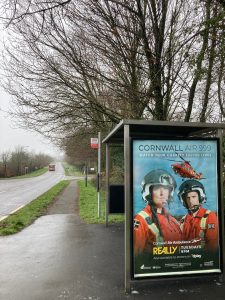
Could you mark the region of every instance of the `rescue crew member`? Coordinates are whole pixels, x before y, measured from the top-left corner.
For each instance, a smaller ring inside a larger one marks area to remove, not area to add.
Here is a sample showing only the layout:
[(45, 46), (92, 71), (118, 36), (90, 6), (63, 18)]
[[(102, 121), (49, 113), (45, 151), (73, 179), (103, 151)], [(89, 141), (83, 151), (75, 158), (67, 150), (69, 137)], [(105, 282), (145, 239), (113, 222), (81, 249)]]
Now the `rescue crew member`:
[(185, 207), (189, 212), (182, 218), (181, 223), (181, 227), (183, 234), (183, 239), (188, 241), (193, 240), (199, 241), (203, 248), (210, 250), (216, 250), (218, 247), (218, 219), (215, 213), (202, 207), (202, 204), (206, 202), (206, 195), (204, 187), (200, 181), (194, 180), (188, 180), (182, 183), (179, 189), (178, 196), (180, 200)]
[(164, 242), (181, 240), (182, 234), (179, 224), (176, 219), (167, 212), (164, 206), (168, 203), (170, 203), (173, 198), (174, 191), (176, 187), (176, 182), (172, 175), (164, 170), (158, 169), (150, 172), (144, 176), (142, 183), (142, 198), (147, 204), (134, 218), (134, 228), (133, 232), (134, 242), (134, 255), (147, 254), (152, 254), (152, 248), (156, 246), (163, 246)]

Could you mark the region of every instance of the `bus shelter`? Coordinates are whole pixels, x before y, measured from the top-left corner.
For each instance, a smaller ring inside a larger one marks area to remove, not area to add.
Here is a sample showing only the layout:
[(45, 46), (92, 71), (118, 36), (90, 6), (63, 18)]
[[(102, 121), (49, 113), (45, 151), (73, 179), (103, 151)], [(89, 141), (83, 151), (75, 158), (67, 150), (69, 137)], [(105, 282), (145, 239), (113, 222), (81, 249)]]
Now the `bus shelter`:
[[(139, 120), (122, 120), (108, 135), (103, 141), (106, 145), (106, 226), (108, 225), (109, 203), (110, 147), (117, 145), (124, 146), (124, 191), (125, 213), (125, 290), (129, 293), (132, 286), (144, 281), (150, 281), (162, 279), (207, 276), (222, 278), (223, 272), (224, 227), (223, 182), (223, 151), (222, 144), (224, 124), (212, 123), (195, 123)], [(187, 186), (191, 186), (191, 193), (196, 192), (198, 196), (199, 205), (205, 213), (199, 218), (200, 230), (196, 236), (187, 236), (184, 229), (187, 224), (190, 213), (186, 201), (191, 194)], [(154, 193), (162, 186), (169, 191), (159, 215)], [(166, 218), (170, 222), (166, 229), (160, 228), (160, 218)], [(155, 214), (149, 215), (145, 207), (149, 207), (153, 203)], [(173, 221), (175, 225), (173, 234), (165, 232)], [(146, 227), (150, 230), (150, 237), (146, 237)], [(144, 232), (138, 232), (142, 228)]]

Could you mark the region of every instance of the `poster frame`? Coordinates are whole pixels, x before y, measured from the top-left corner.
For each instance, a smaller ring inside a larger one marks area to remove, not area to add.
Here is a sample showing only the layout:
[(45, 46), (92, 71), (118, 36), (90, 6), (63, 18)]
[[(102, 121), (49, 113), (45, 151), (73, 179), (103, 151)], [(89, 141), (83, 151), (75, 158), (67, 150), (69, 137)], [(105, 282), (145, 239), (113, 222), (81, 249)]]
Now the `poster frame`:
[[(140, 137), (130, 137), (130, 217), (130, 242), (131, 250), (130, 248), (131, 278), (132, 281), (142, 281), (158, 279), (163, 279), (191, 277), (205, 276), (207, 277), (215, 275), (219, 276), (223, 274), (223, 252), (224, 248), (223, 243), (223, 236), (224, 232), (223, 223), (223, 202), (221, 190), (222, 181), (221, 172), (222, 174), (221, 157), (222, 153), (221, 144), (221, 138), (217, 137), (204, 137), (200, 136), (190, 137), (167, 137), (163, 136), (156, 137), (149, 134), (148, 136)], [(171, 274), (164, 275), (164, 274), (139, 277), (135, 277), (134, 266), (134, 258), (133, 235), (133, 220), (134, 212), (133, 208), (134, 200), (133, 170), (134, 164), (133, 159), (134, 141), (138, 141), (148, 141), (152, 140), (157, 141), (188, 141), (186, 140), (195, 141), (216, 141), (217, 165), (217, 176), (218, 210), (219, 241), (219, 268), (220, 272), (206, 272), (204, 273), (196, 271), (182, 271), (182, 275), (178, 272), (171, 272)]]

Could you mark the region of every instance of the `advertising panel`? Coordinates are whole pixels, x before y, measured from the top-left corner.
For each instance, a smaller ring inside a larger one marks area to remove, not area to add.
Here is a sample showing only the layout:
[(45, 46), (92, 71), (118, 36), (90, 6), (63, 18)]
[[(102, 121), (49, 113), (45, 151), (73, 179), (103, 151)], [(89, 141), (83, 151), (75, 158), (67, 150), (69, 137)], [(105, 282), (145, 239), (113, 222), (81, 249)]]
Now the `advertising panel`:
[(132, 189), (133, 223), (132, 239), (133, 243), (133, 278), (143, 278), (155, 276), (164, 276), (188, 274), (221, 273), (219, 226), (220, 204), (219, 200), (218, 155), (218, 139), (164, 140), (140, 140), (132, 139)]

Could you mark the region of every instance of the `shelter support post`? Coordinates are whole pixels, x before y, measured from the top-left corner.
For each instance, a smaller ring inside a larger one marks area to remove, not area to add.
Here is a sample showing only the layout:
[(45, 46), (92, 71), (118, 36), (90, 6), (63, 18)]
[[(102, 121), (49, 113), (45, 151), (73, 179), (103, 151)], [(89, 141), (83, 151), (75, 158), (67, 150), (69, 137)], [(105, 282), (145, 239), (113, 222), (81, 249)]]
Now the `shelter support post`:
[(86, 161), (85, 168), (85, 187), (87, 187), (88, 175), (88, 168), (87, 163)]
[[(224, 251), (224, 211), (224, 186), (223, 171), (224, 167), (223, 158), (223, 150), (224, 152), (223, 145), (223, 129), (217, 129), (217, 134), (216, 134), (219, 139), (220, 154), (219, 161), (220, 172), (219, 174), (220, 178), (219, 179), (220, 185), (219, 189), (220, 188), (221, 201), (220, 206), (221, 204), (221, 221), (220, 236), (220, 240), (222, 244), (222, 251)], [(220, 276), (220, 281), (223, 281), (223, 275)], [(224, 259), (223, 254), (221, 257), (222, 261)], [(223, 261), (221, 265), (223, 266)]]
[(106, 144), (106, 201), (105, 218), (105, 223), (106, 227), (108, 227), (108, 223), (109, 207), (109, 184), (110, 168), (110, 146), (107, 142)]
[(130, 176), (131, 172), (130, 167), (130, 130), (129, 125), (125, 125), (124, 128), (124, 170), (125, 198), (125, 291), (126, 293), (130, 293), (131, 287), (131, 269), (130, 271), (131, 264), (131, 252), (130, 254), (131, 244), (130, 228), (131, 220), (131, 210), (130, 203), (131, 203), (130, 199), (131, 195), (130, 190)]
[(101, 214), (100, 209), (100, 188), (101, 172), (101, 132), (98, 132), (98, 218), (100, 218), (100, 212)]

